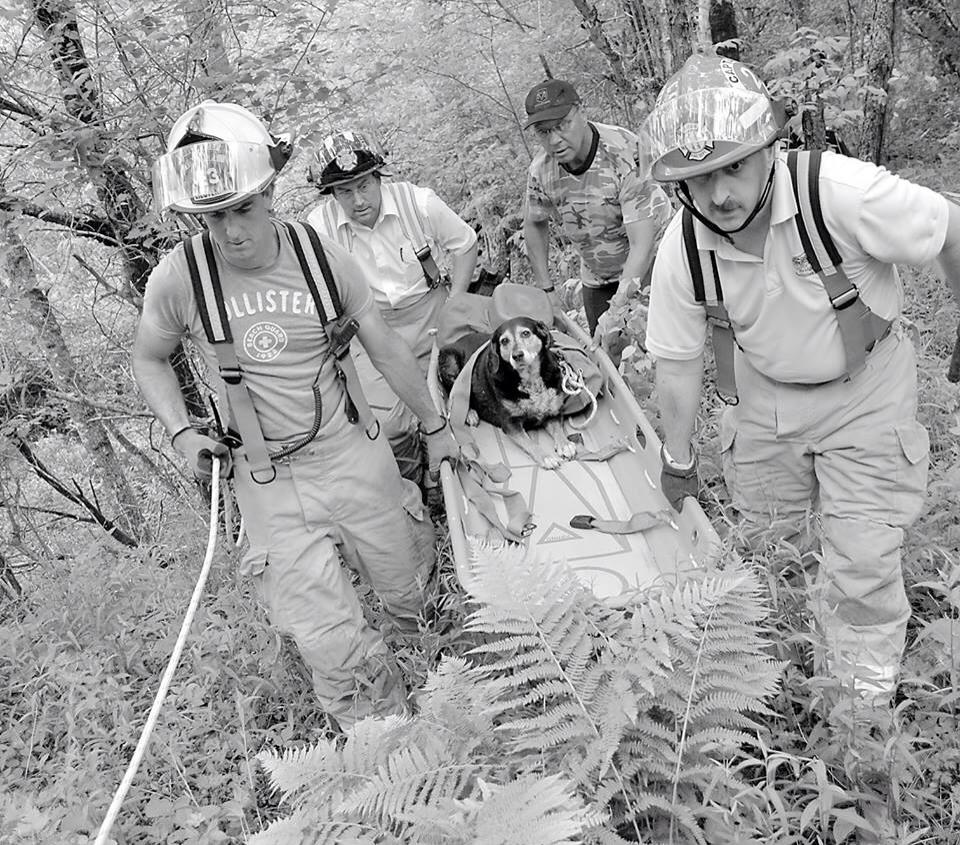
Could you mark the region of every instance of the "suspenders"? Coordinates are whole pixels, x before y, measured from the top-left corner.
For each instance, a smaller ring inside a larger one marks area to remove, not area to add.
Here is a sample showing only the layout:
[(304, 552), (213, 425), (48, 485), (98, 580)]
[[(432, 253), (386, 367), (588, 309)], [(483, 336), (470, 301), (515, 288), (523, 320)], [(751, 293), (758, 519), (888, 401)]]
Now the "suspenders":
[[(286, 456), (307, 443), (312, 437), (300, 441), (292, 447), (271, 455), (268, 451), (236, 353), (211, 240), (207, 231), (184, 241), (184, 248), (191, 280), (205, 334), (217, 357), (220, 374), (226, 387), (228, 402), (239, 432), (254, 481), (260, 484), (270, 483), (277, 474), (271, 460)], [(364, 397), (350, 352), (350, 341), (356, 329), (355, 321), (343, 315), (339, 294), (318, 235), (309, 225), (291, 222), (281, 224), (290, 235), (296, 255), (321, 322), (329, 338), (330, 350), (321, 363), (322, 368), (331, 357), (345, 391), (348, 419), (353, 423), (360, 423), (372, 440), (378, 435), (378, 425)], [(319, 419), (315, 419), (314, 437), (319, 427)], [(318, 277), (324, 281), (322, 285), (317, 284)]]
[[(788, 152), (787, 163), (798, 209), (795, 221), (806, 259), (820, 278), (837, 318), (846, 357), (846, 376), (851, 379), (863, 369), (867, 353), (889, 332), (891, 322), (874, 314), (862, 300), (856, 287), (848, 278), (842, 267), (842, 259), (824, 222), (819, 191), (820, 151), (793, 151)], [(684, 208), (682, 219), (683, 243), (693, 284), (696, 301), (704, 305), (712, 332), (713, 345), (717, 368), (716, 387), (721, 398), (729, 404), (738, 404), (734, 372), (734, 332), (724, 302), (715, 253), (711, 250), (699, 250), (696, 241), (693, 215)], [(709, 290), (704, 286), (707, 278), (711, 281)]]
[[(440, 284), (440, 272), (427, 241), (423, 219), (416, 202), (413, 187), (410, 182), (397, 182), (381, 183), (381, 190), (392, 197), (396, 204), (403, 234), (412, 244), (424, 274), (428, 287), (433, 288)], [(338, 214), (336, 201), (331, 198), (322, 205), (322, 212), (327, 231), (338, 239), (345, 248), (351, 249), (349, 229), (337, 227)]]

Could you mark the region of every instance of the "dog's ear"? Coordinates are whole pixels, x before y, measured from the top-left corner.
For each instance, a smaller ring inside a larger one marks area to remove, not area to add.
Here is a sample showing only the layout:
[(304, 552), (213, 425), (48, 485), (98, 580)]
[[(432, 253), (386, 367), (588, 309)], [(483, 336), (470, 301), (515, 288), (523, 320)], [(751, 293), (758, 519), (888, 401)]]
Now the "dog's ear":
[(534, 323), (534, 329), (535, 333), (540, 339), (545, 349), (553, 345), (553, 340), (549, 329), (545, 323), (539, 320)]
[(439, 349), (437, 362), (438, 380), (448, 394), (464, 366), (464, 352), (452, 344)]
[(503, 333), (501, 325), (492, 336), (486, 362), (487, 370), (492, 385), (496, 394), (500, 396), (514, 401), (519, 398), (520, 380), (519, 374), (513, 366), (502, 358), (500, 351), (500, 340)]

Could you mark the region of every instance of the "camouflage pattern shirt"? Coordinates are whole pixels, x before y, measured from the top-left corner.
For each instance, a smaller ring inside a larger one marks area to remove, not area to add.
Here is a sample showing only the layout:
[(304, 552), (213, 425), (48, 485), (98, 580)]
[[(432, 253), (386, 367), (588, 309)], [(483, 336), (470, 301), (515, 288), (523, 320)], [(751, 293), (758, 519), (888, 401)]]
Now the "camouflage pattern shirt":
[(525, 210), (526, 219), (537, 222), (553, 219), (559, 224), (564, 235), (575, 245), (581, 258), (581, 277), (586, 286), (596, 287), (618, 281), (629, 250), (625, 224), (652, 218), (657, 220), (661, 229), (669, 217), (670, 203), (662, 189), (654, 183), (639, 178), (638, 138), (635, 134), (621, 127), (590, 122), (595, 137), (585, 164), (575, 172), (560, 165), (553, 156), (542, 150), (535, 157), (528, 171)]

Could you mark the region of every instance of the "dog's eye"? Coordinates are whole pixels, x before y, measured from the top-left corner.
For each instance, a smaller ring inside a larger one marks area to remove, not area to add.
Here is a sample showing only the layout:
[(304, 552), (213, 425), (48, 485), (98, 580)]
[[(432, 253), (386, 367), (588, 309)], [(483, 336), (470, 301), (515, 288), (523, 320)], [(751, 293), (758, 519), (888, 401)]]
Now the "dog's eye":
[(521, 329), (520, 334), (521, 337), (526, 338), (530, 336), (532, 332), (528, 329), (524, 328), (525, 329)]

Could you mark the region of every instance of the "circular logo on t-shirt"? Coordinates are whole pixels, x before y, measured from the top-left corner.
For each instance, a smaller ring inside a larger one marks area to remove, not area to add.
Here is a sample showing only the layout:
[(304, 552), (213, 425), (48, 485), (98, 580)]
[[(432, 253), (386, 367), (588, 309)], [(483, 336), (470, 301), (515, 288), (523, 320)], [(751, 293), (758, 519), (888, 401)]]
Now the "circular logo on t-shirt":
[(287, 345), (287, 336), (284, 330), (275, 323), (267, 322), (258, 322), (251, 326), (245, 333), (243, 339), (243, 348), (250, 357), (258, 361), (264, 362), (274, 360)]

